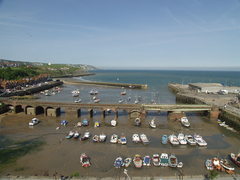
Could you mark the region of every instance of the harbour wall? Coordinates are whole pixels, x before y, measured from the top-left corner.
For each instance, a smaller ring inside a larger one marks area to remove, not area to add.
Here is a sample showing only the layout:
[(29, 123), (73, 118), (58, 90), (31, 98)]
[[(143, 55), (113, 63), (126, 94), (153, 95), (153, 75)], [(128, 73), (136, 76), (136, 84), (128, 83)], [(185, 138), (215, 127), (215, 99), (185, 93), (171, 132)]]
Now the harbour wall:
[(14, 91), (14, 92), (9, 93), (1, 95), (1, 97), (19, 96), (29, 95), (31, 94), (38, 93), (38, 92), (52, 88), (56, 86), (59, 86), (63, 84), (63, 82), (61, 81), (52, 81), (48, 82), (48, 84), (42, 84), (41, 86), (37, 86), (25, 89), (25, 90)]
[(227, 122), (225, 123), (232, 127), (239, 132), (240, 132), (240, 117), (237, 115), (227, 110), (222, 109), (219, 117), (221, 120)]

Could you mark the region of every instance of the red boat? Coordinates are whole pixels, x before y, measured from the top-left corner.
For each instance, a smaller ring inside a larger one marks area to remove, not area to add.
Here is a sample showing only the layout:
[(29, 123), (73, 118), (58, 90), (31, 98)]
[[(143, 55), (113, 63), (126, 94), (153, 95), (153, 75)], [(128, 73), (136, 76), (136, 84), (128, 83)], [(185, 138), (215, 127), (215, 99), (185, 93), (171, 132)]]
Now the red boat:
[(136, 154), (133, 160), (133, 162), (136, 168), (141, 168), (142, 166), (143, 161), (142, 160), (141, 156), (138, 154)]
[(82, 162), (82, 167), (90, 167), (91, 166), (90, 162), (90, 158), (84, 153), (82, 155), (81, 153), (80, 160), (81, 164)]
[(230, 156), (231, 161), (236, 164), (236, 165), (240, 167), (240, 153), (237, 155), (233, 153), (231, 153)]

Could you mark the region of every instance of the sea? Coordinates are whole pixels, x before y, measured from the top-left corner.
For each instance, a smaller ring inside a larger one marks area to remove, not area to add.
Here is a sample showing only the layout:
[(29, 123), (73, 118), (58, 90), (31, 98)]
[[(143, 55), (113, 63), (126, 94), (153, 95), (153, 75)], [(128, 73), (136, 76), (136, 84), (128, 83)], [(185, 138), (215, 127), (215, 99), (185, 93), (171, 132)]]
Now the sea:
[(100, 103), (133, 103), (137, 100), (142, 101), (139, 103), (144, 103), (146, 104), (154, 102), (161, 104), (171, 104), (176, 103), (175, 99), (175, 95), (168, 88), (168, 83), (177, 83), (181, 84), (196, 83), (200, 82), (205, 83), (220, 83), (226, 86), (240, 86), (240, 71), (195, 71), (185, 70), (187, 71), (179, 70), (96, 70), (90, 72), (95, 73), (95, 75), (80, 77), (74, 77), (74, 80), (83, 81), (89, 81), (108, 82), (121, 83), (144, 84), (148, 84), (148, 90), (127, 89), (127, 96), (121, 96), (122, 88), (96, 86), (76, 85), (65, 85), (62, 93), (58, 95), (52, 96), (42, 97), (43, 100), (50, 101), (54, 101), (71, 102), (75, 100), (71, 95), (71, 91), (75, 89), (80, 89), (81, 92), (80, 97), (83, 103), (89, 103), (93, 102), (89, 93), (90, 89), (95, 89), (99, 92), (98, 96), (101, 100)]

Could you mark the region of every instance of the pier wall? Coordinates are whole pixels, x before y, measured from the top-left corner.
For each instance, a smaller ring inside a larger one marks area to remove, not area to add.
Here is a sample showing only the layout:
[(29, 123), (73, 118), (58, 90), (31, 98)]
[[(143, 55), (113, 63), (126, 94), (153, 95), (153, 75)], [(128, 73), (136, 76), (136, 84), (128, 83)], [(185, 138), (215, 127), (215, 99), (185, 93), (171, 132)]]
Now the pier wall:
[(240, 132), (240, 117), (233, 113), (226, 110), (222, 109), (219, 117), (221, 120), (226, 122), (226, 124), (230, 125), (232, 127), (236, 130)]

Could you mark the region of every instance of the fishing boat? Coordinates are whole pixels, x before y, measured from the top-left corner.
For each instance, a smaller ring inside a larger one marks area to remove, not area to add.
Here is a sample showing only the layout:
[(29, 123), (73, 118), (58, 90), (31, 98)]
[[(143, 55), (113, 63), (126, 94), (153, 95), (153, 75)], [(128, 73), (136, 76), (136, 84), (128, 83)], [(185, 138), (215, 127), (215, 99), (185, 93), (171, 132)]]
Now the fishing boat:
[(169, 157), (168, 162), (169, 166), (172, 167), (177, 167), (178, 163), (177, 157), (175, 155), (171, 154)]
[(111, 136), (110, 143), (117, 143), (118, 141), (118, 135), (114, 134)]
[(86, 131), (82, 137), (81, 136), (81, 141), (83, 141), (89, 139), (91, 135), (90, 132)]
[(82, 126), (88, 126), (89, 125), (89, 121), (87, 119), (83, 119), (82, 122)]
[(136, 154), (133, 159), (134, 166), (137, 168), (141, 168), (143, 163), (141, 156), (138, 154)]
[(115, 161), (114, 162), (114, 167), (117, 168), (121, 168), (124, 164), (122, 157), (117, 157)]
[(233, 166), (232, 168), (227, 159), (222, 159), (220, 160), (220, 164), (226, 171), (230, 171), (234, 172), (235, 168)]
[(150, 127), (152, 128), (156, 128), (157, 127), (155, 121), (155, 119), (152, 119), (149, 124)]
[(120, 94), (122, 95), (126, 95), (126, 93), (127, 95), (126, 90), (122, 91)]
[(173, 134), (169, 136), (169, 142), (173, 145), (179, 145), (179, 143), (178, 139), (176, 135)]
[(185, 137), (187, 141), (188, 144), (191, 145), (196, 145), (196, 142), (192, 135), (185, 135)]
[(143, 162), (143, 166), (150, 166), (151, 164), (151, 160), (150, 156), (146, 155), (145, 157), (144, 155)]
[(149, 141), (146, 135), (144, 134), (140, 134), (140, 138), (143, 144), (148, 144), (149, 142)]
[(160, 158), (159, 154), (153, 154), (152, 161), (153, 165), (156, 166), (160, 166)]
[(106, 135), (102, 133), (102, 134), (99, 135), (99, 142), (105, 142), (107, 137)]
[(211, 159), (207, 159), (205, 162), (205, 165), (208, 171), (209, 169), (210, 171), (214, 170), (213, 163)]
[(119, 99), (118, 103), (121, 104), (125, 101), (123, 99)]
[(127, 140), (125, 136), (122, 135), (119, 140), (119, 143), (123, 145), (127, 144)]
[(136, 118), (135, 121), (135, 126), (140, 126), (141, 125), (141, 121), (140, 118)]
[(179, 143), (182, 145), (186, 145), (187, 143), (187, 141), (183, 133), (179, 133), (177, 138), (178, 138)]
[(99, 142), (99, 136), (98, 135), (94, 135), (92, 139), (94, 143), (95, 142)]
[(202, 138), (203, 137), (197, 134), (194, 134), (194, 138), (196, 142), (199, 146), (207, 146), (207, 142)]
[(190, 123), (187, 118), (188, 117), (182, 117), (180, 120), (183, 126), (186, 127), (190, 127)]
[(132, 161), (132, 158), (126, 158), (124, 161), (124, 165), (126, 168), (129, 167)]
[(162, 144), (167, 144), (168, 140), (168, 136), (167, 135), (163, 135), (161, 139), (162, 139)]
[(74, 136), (74, 132), (72, 131), (70, 131), (68, 135), (67, 134), (66, 139), (70, 139)]
[(132, 140), (134, 143), (138, 143), (141, 142), (140, 138), (138, 134), (133, 134), (132, 136)]
[(100, 127), (100, 122), (98, 121), (97, 120), (94, 124), (95, 129), (96, 127)]
[(213, 157), (215, 158), (212, 158), (213, 167), (217, 170), (221, 171), (222, 169), (222, 165), (221, 167), (220, 161), (217, 157)]
[(91, 166), (90, 159), (85, 153), (84, 153), (80, 155), (80, 162), (82, 163), (82, 167), (90, 167)]
[(231, 161), (239, 167), (240, 167), (240, 153), (237, 155), (233, 153), (231, 153), (230, 156)]
[(80, 135), (79, 132), (76, 131), (74, 134), (73, 138), (75, 139), (79, 138)]
[(111, 120), (110, 124), (111, 122), (111, 126), (115, 127), (117, 125), (117, 121), (114, 119), (112, 120)]
[(169, 160), (168, 155), (167, 153), (161, 153), (160, 160), (160, 165), (164, 167), (167, 167), (168, 165), (168, 158)]
[(40, 122), (39, 119), (35, 118), (34, 118), (29, 122), (29, 126), (33, 126), (39, 123)]

